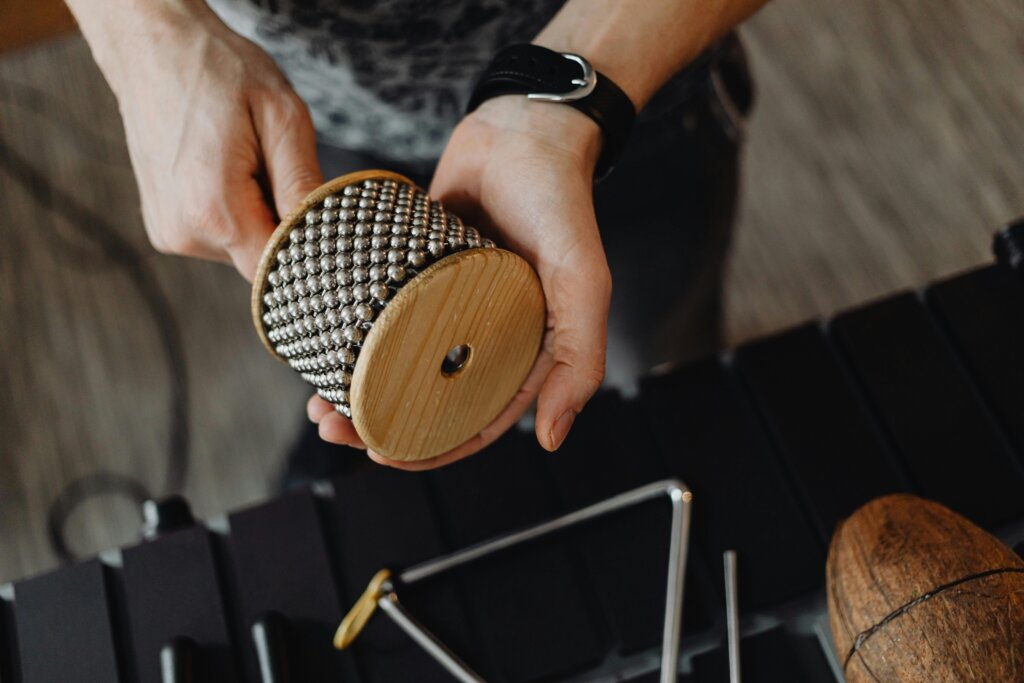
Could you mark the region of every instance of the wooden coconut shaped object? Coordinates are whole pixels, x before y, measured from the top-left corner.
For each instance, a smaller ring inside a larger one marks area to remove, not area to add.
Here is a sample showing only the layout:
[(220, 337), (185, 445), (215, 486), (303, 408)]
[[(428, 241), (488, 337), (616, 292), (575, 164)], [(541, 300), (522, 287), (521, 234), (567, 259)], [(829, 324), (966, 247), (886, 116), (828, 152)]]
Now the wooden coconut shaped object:
[(310, 194), (277, 228), (263, 253), (253, 285), (252, 314), (259, 336), (270, 352), (293, 368), (341, 413), (351, 419), (359, 436), (373, 450), (396, 461), (431, 459), (467, 441), (493, 420), (517, 393), (538, 355), (545, 324), (545, 301), (538, 278), (526, 260), (494, 245), (403, 176), (385, 171), (362, 171), (331, 180)]
[(1024, 682), (1024, 561), (1005, 544), (942, 505), (910, 495), (884, 496), (868, 503), (839, 525), (832, 539), (827, 565), (827, 599), (835, 645), (848, 683), (888, 681), (913, 683)]

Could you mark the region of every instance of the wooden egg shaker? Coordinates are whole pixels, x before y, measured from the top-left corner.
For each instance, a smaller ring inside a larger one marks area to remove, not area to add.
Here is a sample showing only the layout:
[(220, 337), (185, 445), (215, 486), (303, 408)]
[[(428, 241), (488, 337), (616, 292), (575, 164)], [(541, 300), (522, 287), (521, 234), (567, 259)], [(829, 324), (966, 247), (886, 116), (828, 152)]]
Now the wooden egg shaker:
[(839, 658), (848, 683), (887, 681), (912, 683), (1024, 682), (1024, 560), (997, 539), (941, 505), (909, 495), (889, 495), (866, 504), (838, 526), (832, 540), (827, 563), (827, 596), (832, 630)]
[(545, 302), (539, 279), (526, 261), (486, 240), (402, 175), (376, 170), (347, 174), (320, 186), (281, 222), (264, 249), (253, 284), (251, 313), (262, 342), (274, 355), (301, 373), (317, 392), (351, 420), (367, 447), (386, 457), (403, 462), (438, 456), (467, 441), (493, 420), (517, 393), (537, 357), (545, 325)]

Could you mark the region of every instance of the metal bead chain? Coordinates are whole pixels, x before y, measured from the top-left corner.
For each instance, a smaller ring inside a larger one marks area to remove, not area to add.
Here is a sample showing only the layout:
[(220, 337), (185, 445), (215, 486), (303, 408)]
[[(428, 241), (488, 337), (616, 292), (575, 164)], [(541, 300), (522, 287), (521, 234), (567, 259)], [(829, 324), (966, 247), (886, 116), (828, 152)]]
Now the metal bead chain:
[(294, 228), (275, 254), (277, 267), (268, 274), (263, 293), (263, 321), (265, 333), (278, 354), (342, 414), (350, 418), (349, 389), (360, 348), (375, 319), (399, 289), (422, 270), (447, 255), (469, 248), (494, 247), (493, 241), (484, 238), (413, 185), (381, 177), (352, 184), (325, 198), (305, 214), (305, 225)]

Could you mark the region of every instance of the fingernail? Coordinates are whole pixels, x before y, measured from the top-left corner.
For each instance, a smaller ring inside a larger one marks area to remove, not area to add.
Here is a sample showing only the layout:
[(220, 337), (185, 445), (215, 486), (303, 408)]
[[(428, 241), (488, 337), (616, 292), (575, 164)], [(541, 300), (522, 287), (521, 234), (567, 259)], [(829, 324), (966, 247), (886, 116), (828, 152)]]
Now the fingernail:
[(549, 438), (552, 451), (556, 450), (561, 446), (567, 435), (574, 421), (577, 414), (573, 409), (566, 410), (555, 422), (549, 434)]

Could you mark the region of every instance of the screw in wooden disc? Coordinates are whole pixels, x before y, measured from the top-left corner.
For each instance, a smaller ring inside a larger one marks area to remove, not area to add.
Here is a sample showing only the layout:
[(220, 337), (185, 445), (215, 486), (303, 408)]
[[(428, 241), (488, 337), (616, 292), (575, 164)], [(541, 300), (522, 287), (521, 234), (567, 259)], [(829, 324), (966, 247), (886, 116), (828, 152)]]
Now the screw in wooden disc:
[(491, 248), (460, 251), (435, 263), (402, 288), (377, 319), (362, 348), (353, 379), (351, 396), (354, 424), (359, 435), (371, 449), (395, 460), (420, 460), (440, 455), (473, 437), (498, 415), (520, 388), (536, 358), (544, 329), (545, 307), (542, 289), (533, 269), (521, 258), (505, 250)]

